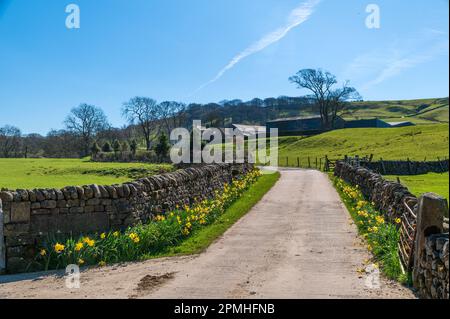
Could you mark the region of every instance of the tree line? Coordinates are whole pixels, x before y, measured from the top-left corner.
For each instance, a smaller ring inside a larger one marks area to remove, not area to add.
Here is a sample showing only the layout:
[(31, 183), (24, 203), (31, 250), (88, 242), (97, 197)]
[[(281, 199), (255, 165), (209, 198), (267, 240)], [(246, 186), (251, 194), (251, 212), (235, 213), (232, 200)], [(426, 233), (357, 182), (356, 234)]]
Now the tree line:
[[(173, 128), (184, 125), (184, 111), (186, 107), (183, 103), (175, 102), (167, 102), (157, 103), (154, 99), (143, 97), (135, 97), (122, 105), (122, 115), (128, 124), (120, 128), (116, 128), (111, 125), (102, 109), (94, 105), (82, 104), (73, 108), (63, 122), (64, 129), (51, 131), (45, 136), (38, 134), (32, 134), (24, 135), (19, 128), (10, 125), (0, 126), (0, 157), (9, 158), (26, 157), (48, 157), (52, 158), (83, 157), (101, 152), (129, 152), (136, 153), (141, 145), (148, 151), (161, 149), (161, 140), (167, 140), (167, 136)], [(161, 138), (162, 134), (166, 137)]]
[(135, 152), (141, 147), (148, 151), (168, 148), (160, 143), (166, 143), (171, 130), (176, 127), (191, 128), (192, 120), (201, 120), (206, 126), (217, 127), (229, 127), (232, 123), (265, 125), (267, 121), (277, 118), (304, 115), (320, 115), (324, 129), (332, 129), (336, 118), (343, 111), (351, 100), (362, 100), (357, 91), (346, 82), (340, 87), (335, 88), (338, 82), (334, 75), (320, 69), (303, 69), (288, 79), (300, 88), (308, 90), (311, 94), (299, 97), (257, 98), (245, 102), (237, 99), (205, 104), (192, 103), (188, 105), (180, 102), (172, 101), (158, 102), (150, 97), (135, 97), (122, 104), (122, 115), (127, 124), (120, 128), (112, 127), (102, 109), (94, 105), (84, 104), (74, 107), (64, 121), (64, 129), (51, 131), (45, 136), (34, 134), (23, 135), (19, 128), (10, 125), (0, 126), (0, 157), (82, 157), (101, 152)]

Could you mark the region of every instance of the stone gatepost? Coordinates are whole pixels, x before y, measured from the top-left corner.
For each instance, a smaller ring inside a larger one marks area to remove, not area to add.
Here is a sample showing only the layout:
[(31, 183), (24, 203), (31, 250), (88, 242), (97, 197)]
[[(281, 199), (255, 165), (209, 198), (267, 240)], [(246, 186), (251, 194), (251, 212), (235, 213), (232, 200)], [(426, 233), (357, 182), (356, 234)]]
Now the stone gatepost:
[(420, 263), (425, 252), (425, 245), (427, 237), (434, 234), (438, 234), (443, 232), (444, 215), (448, 214), (448, 207), (447, 200), (433, 193), (427, 193), (419, 198), (417, 213), (417, 223), (415, 244), (414, 251), (414, 257), (413, 280), (414, 286), (418, 289), (419, 277)]
[(0, 274), (4, 273), (6, 268), (6, 250), (5, 246), (4, 227), (4, 214), (2, 208), (2, 201), (0, 198)]

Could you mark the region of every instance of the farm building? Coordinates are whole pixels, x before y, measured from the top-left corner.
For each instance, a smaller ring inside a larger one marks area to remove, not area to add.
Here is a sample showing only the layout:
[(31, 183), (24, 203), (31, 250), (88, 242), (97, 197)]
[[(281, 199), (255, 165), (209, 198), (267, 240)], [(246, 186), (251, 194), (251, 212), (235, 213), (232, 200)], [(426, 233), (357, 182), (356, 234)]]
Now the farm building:
[(388, 122), (388, 124), (392, 127), (403, 127), (414, 126), (415, 124), (411, 122), (407, 121), (402, 121), (404, 122)]
[[(313, 116), (311, 117), (300, 117), (280, 119), (267, 122), (267, 130), (274, 128), (278, 128), (278, 132), (280, 136), (297, 135), (311, 135), (320, 133), (324, 131), (321, 118), (320, 116)], [(388, 128), (410, 126), (415, 125), (410, 122), (397, 122), (389, 123), (376, 118), (372, 119), (345, 120), (340, 117), (338, 117), (335, 124), (335, 129), (352, 128)]]
[[(267, 122), (267, 130), (270, 130), (272, 128), (278, 128), (278, 133), (280, 136), (293, 135), (310, 135), (319, 133), (323, 131), (322, 121), (320, 116), (313, 116), (309, 117), (300, 117), (279, 119)], [(340, 117), (338, 117), (335, 124), (335, 128), (345, 128), (345, 121)]]
[(355, 120), (345, 121), (345, 128), (387, 128), (391, 127), (388, 123), (382, 120), (375, 118), (373, 119), (365, 119)]
[(250, 125), (236, 124), (232, 124), (232, 126), (237, 132), (237, 133), (242, 135), (246, 138), (251, 137), (249, 136), (261, 135), (266, 133), (266, 127), (264, 126)]

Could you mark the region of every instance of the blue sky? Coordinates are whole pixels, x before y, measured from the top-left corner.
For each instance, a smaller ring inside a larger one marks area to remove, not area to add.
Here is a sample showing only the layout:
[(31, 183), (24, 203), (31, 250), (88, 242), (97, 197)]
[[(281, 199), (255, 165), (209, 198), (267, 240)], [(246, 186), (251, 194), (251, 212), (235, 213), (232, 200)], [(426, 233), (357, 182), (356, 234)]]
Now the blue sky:
[[(118, 126), (124, 124), (120, 111), (122, 103), (136, 95), (153, 97), (159, 101), (176, 100), (187, 102), (216, 102), (226, 99), (247, 99), (285, 95), (298, 96), (306, 93), (288, 82), (288, 77), (303, 68), (323, 68), (337, 75), (340, 80), (350, 80), (366, 100), (403, 99), (449, 96), (448, 51), (448, 0), (320, 0), (94, 0), (0, 0), (0, 126), (11, 124), (20, 127), (24, 133), (34, 132), (45, 133), (52, 128), (58, 129), (71, 108), (85, 102), (102, 107), (112, 124)], [(65, 7), (73, 2), (80, 7), (81, 29), (67, 30)], [(381, 29), (368, 29), (365, 24), (367, 4), (376, 3), (381, 11)]]

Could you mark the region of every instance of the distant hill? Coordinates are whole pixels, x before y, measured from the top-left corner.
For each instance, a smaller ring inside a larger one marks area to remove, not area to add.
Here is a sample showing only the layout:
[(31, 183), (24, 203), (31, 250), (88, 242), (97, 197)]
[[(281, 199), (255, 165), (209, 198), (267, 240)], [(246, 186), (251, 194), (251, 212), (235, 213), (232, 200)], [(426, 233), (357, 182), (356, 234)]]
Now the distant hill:
[(379, 101), (357, 102), (352, 103), (348, 110), (343, 114), (344, 118), (352, 119), (363, 118), (371, 118), (375, 117), (390, 121), (410, 121), (418, 124), (447, 123), (449, 122), (449, 98), (439, 98), (437, 99), (425, 99), (411, 100), (389, 101)]
[[(224, 101), (220, 103), (198, 104), (190, 104), (187, 109), (186, 114), (186, 118), (188, 122), (194, 119), (200, 119), (207, 124), (218, 127), (232, 123), (251, 124), (264, 124), (269, 120), (289, 117), (317, 115), (316, 111), (311, 100), (305, 97), (278, 97), (280, 98), (256, 99), (245, 102), (240, 100)], [(374, 101), (352, 102), (349, 107), (342, 115), (345, 119), (379, 118), (390, 122), (409, 121), (419, 124), (449, 123), (449, 98), (436, 98), (434, 99), (402, 100), (396, 101)]]

